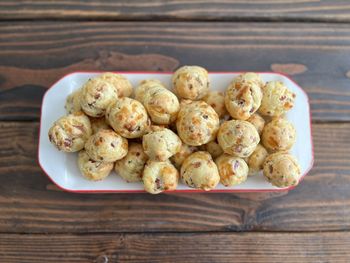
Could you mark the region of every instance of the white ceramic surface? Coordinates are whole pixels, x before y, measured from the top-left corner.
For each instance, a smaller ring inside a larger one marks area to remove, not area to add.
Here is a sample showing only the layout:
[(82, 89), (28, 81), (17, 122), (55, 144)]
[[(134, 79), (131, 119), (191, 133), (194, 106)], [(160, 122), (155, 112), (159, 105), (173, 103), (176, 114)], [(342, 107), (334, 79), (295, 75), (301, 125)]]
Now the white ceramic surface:
[[(120, 177), (113, 173), (103, 181), (93, 182), (84, 179), (80, 173), (77, 166), (77, 154), (60, 152), (50, 143), (47, 135), (50, 127), (54, 121), (65, 114), (64, 106), (66, 97), (73, 91), (79, 88), (90, 78), (99, 75), (101, 72), (76, 72), (65, 76), (53, 85), (45, 94), (43, 99), (42, 106), (38, 157), (41, 167), (51, 180), (59, 187), (67, 191), (78, 192), (143, 192), (143, 187), (141, 183), (127, 183)], [(291, 152), (298, 160), (304, 177), (313, 165), (313, 151), (311, 129), (310, 109), (307, 95), (297, 84), (287, 77), (283, 75), (275, 73), (260, 73), (265, 82), (275, 80), (283, 81), (289, 89), (296, 93), (296, 102), (294, 108), (288, 112), (287, 117), (294, 125), (297, 131), (297, 140)], [(273, 186), (264, 180), (262, 173), (248, 178), (246, 182), (240, 185), (232, 187), (224, 187), (220, 183), (213, 192), (256, 191), (270, 191), (287, 190), (291, 188), (278, 188)], [(125, 72), (117, 72), (127, 77), (135, 87), (142, 80), (152, 78), (156, 78), (167, 84), (170, 88), (171, 73)], [(224, 91), (232, 79), (240, 73), (235, 72), (223, 72), (219, 73), (209, 73), (212, 90)], [(192, 189), (180, 183), (176, 192), (199, 192), (199, 190)]]

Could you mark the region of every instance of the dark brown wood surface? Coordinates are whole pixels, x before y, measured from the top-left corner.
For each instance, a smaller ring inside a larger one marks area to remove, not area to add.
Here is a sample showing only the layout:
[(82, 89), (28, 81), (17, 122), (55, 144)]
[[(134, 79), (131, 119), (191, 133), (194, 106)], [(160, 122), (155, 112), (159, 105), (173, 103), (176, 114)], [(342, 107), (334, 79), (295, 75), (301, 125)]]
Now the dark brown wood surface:
[(324, 262), (340, 262), (347, 263), (350, 256), (350, 234), (346, 232), (328, 232), (324, 233), (244, 233), (218, 233), (214, 234), (202, 233), (196, 234), (179, 233), (119, 234), (103, 234), (73, 235), (69, 234), (59, 235), (16, 235), (0, 234), (0, 242), (2, 262), (14, 263), (26, 257), (26, 263), (49, 262), (75, 263), (80, 262), (95, 262), (99, 263), (120, 262), (190, 262), (237, 262), (241, 263), (262, 262), (278, 263), (283, 262), (290, 263), (301, 262), (305, 263)]
[(261, 0), (255, 1), (251, 0), (247, 1), (239, 0), (198, 0), (200, 1), (186, 0), (182, 1), (176, 0), (161, 0), (149, 1), (145, 0), (129, 1), (123, 0), (119, 1), (101, 0), (58, 0), (53, 1), (47, 0), (18, 0), (16, 1), (4, 0), (0, 4), (0, 19), (6, 20), (41, 19), (59, 19), (82, 20), (86, 19), (109, 20), (142, 20), (149, 21), (162, 19), (163, 20), (217, 20), (292, 21), (299, 20), (310, 21), (350, 21), (350, 3), (346, 0)]
[[(109, 1), (105, 0), (13, 1), (5, 0), (0, 2), (0, 262), (225, 262), (350, 262), (350, 161), (350, 2), (325, 0), (195, 1)], [(149, 71), (172, 71), (183, 64), (199, 64), (213, 71), (273, 71), (288, 74), (305, 89), (309, 96), (312, 110), (315, 165), (299, 186), (289, 192), (263, 193), (236, 193), (164, 194), (155, 196), (147, 194), (75, 194), (62, 191), (49, 180), (41, 170), (37, 162), (38, 133), (42, 95), (52, 84), (67, 73), (80, 70)]]
[(287, 73), (307, 91), (311, 100), (312, 116), (314, 121), (350, 121), (350, 93), (349, 89), (350, 75), (350, 28), (348, 24), (326, 24), (284, 23), (222, 23), (118, 22), (95, 22), (30, 22), (5, 22), (0, 28), (0, 79), (1, 83), (0, 110), (0, 120), (39, 120), (41, 99), (48, 87), (65, 74), (81, 70), (115, 70), (128, 71), (137, 70), (160, 71), (171, 71), (184, 64), (199, 64), (213, 71), (274, 71)]

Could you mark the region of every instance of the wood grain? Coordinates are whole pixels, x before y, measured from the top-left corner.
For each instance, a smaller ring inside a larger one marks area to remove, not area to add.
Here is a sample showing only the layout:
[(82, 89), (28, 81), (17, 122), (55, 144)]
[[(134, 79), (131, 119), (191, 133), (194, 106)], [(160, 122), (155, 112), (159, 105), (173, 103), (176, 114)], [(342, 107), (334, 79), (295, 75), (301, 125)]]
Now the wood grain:
[(337, 22), (342, 21), (350, 21), (350, 2), (343, 0), (338, 0), (334, 1), (328, 0), (268, 0), (250, 1), (236, 0), (230, 1), (224, 0), (208, 1), (210, 0), (193, 1), (189, 0), (185, 1), (172, 0), (168, 1), (161, 0), (149, 1), (144, 0), (132, 1), (84, 0), (86, 1), (72, 0), (63, 0), (55, 1), (43, 0), (37, 1), (23, 0), (17, 1), (3, 0), (0, 5), (0, 19), (7, 20), (39, 19), (102, 20), (145, 20), (149, 21), (162, 20), (246, 20), (273, 21), (333, 21)]
[(191, 64), (201, 65), (212, 71), (280, 71), (290, 74), (310, 95), (313, 118), (316, 121), (350, 121), (350, 98), (348, 73), (350, 69), (350, 27), (346, 24), (322, 24), (256, 23), (200, 23), (106, 22), (66, 22), (54, 23), (44, 22), (36, 23), (32, 22), (26, 23), (12, 22), (0, 24), (0, 99), (0, 120), (38, 120), (42, 96), (46, 90), (53, 82), (69, 72), (80, 70), (106, 70), (129, 71), (141, 70), (156, 71), (172, 71), (180, 65)]
[(349, 262), (350, 256), (350, 232), (339, 232), (331, 233), (324, 233), (227, 233), (203, 234), (165, 233), (137, 234), (122, 234), (52, 235), (16, 235), (0, 234), (0, 260), (7, 263), (22, 262), (32, 263), (41, 262), (67, 262), (71, 263), (84, 262), (95, 262), (99, 263), (120, 262), (236, 262), (244, 263), (257, 262), (263, 263), (284, 262), (288, 263), (301, 262), (305, 263), (312, 262)]
[(38, 124), (20, 122), (0, 122), (0, 232), (23, 233), (80, 233), (103, 232), (152, 232), (156, 231), (173, 232), (224, 231), (317, 231), (350, 230), (350, 192), (348, 188), (350, 181), (350, 139), (349, 134), (350, 124), (314, 124), (313, 129), (316, 158), (314, 169), (297, 188), (289, 192), (267, 193), (242, 193), (216, 194), (212, 193), (196, 194), (164, 194), (160, 195), (138, 194), (75, 194), (59, 191), (40, 170), (36, 160)]
[[(343, 0), (263, 0), (255, 1), (199, 0), (112, 1), (106, 0), (25, 0), (13, 1), (5, 0), (0, 2), (0, 255), (1, 262), (153, 262), (350, 262), (350, 180), (350, 90), (350, 2)], [(213, 71), (275, 71), (290, 75), (306, 90), (310, 98), (314, 123), (315, 167), (297, 188), (289, 192), (264, 193), (196, 194), (165, 194), (154, 196), (147, 194), (76, 194), (64, 192), (50, 181), (41, 170), (37, 162), (38, 129), (42, 96), (53, 83), (67, 73), (86, 70), (141, 71), (172, 71), (183, 64), (199, 64)]]

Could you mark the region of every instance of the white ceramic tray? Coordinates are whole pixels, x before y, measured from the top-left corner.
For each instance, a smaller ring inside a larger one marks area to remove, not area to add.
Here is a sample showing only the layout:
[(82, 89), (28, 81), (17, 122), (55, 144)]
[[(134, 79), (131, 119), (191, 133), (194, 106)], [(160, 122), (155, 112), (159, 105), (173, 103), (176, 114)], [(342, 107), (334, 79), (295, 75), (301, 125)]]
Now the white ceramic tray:
[[(120, 177), (113, 173), (103, 181), (93, 182), (84, 179), (78, 170), (76, 153), (66, 153), (58, 151), (49, 141), (48, 136), (48, 130), (54, 121), (65, 114), (64, 106), (67, 95), (79, 88), (90, 78), (98, 75), (102, 72), (76, 72), (67, 75), (55, 83), (52, 87), (48, 89), (43, 98), (41, 112), (41, 123), (40, 128), (38, 157), (40, 166), (50, 179), (60, 188), (67, 191), (84, 193), (123, 192), (144, 192), (142, 183), (127, 183)], [(260, 73), (264, 81), (269, 81), (276, 80), (283, 81), (289, 89), (296, 93), (296, 100), (294, 108), (288, 112), (287, 117), (294, 125), (297, 131), (297, 140), (291, 152), (298, 160), (300, 164), (302, 173), (302, 178), (306, 175), (313, 165), (313, 149), (311, 127), (310, 107), (307, 95), (297, 84), (287, 77), (283, 75), (275, 73)], [(249, 178), (246, 182), (240, 185), (232, 187), (225, 187), (219, 183), (216, 189), (210, 192), (235, 192), (244, 191), (248, 192), (288, 190), (292, 188), (278, 188), (271, 185), (260, 174)], [(142, 79), (157, 78), (170, 87), (171, 73), (133, 72), (117, 72), (127, 77), (135, 87)], [(233, 78), (239, 74), (239, 72), (211, 72), (209, 75), (212, 90), (224, 91)], [(181, 183), (175, 192), (203, 192), (188, 187)]]

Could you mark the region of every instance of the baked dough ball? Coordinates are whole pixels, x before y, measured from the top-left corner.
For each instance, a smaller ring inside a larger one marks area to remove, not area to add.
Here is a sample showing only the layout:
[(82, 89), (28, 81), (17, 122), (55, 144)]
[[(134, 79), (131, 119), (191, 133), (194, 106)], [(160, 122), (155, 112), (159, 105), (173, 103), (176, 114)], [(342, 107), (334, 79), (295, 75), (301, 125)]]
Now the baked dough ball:
[(185, 99), (196, 100), (202, 99), (209, 91), (209, 81), (208, 74), (207, 70), (201, 67), (197, 66), (183, 66), (174, 73), (172, 77), (172, 81), (175, 92), (178, 96)]
[(144, 184), (144, 187), (147, 192), (152, 194), (156, 194), (160, 193), (164, 191), (168, 191), (175, 190), (178, 184), (179, 174), (177, 170), (168, 160), (160, 162), (149, 160), (146, 164), (143, 173), (142, 180)]
[(212, 141), (206, 144), (201, 146), (201, 150), (209, 152), (213, 159), (215, 159), (224, 153), (223, 152), (223, 151), (219, 144), (215, 141)]
[(263, 172), (264, 175), (271, 184), (278, 187), (287, 187), (297, 185), (301, 176), (301, 173), (299, 165), (296, 159), (291, 155), (287, 153), (282, 152), (278, 152), (270, 155), (267, 157), (264, 163)]
[(187, 144), (193, 146), (197, 146), (205, 144), (215, 139), (217, 132), (219, 128), (219, 118), (217, 114), (213, 108), (203, 101), (194, 101), (192, 102), (186, 102), (181, 104), (181, 108), (179, 112), (176, 124), (178, 133), (181, 139)]
[(258, 73), (251, 72), (247, 72), (242, 74), (241, 74), (234, 79), (235, 82), (243, 83), (244, 82), (249, 82), (254, 84), (257, 85), (262, 88), (264, 84), (264, 83), (261, 77)]
[(249, 168), (249, 175), (252, 175), (257, 173), (263, 169), (263, 165), (265, 160), (268, 155), (268, 153), (266, 149), (260, 144), (258, 144), (256, 148), (252, 154), (248, 157), (248, 161), (247, 161)]
[(114, 162), (123, 158), (127, 154), (128, 150), (128, 141), (115, 132), (111, 129), (102, 129), (88, 139), (85, 145), (85, 149), (87, 153), (93, 160), (97, 161), (110, 162)]
[(235, 120), (231, 120), (222, 124), (219, 130), (217, 139), (218, 139), (219, 144), (225, 153), (235, 156), (243, 158), (248, 157), (255, 149), (260, 140), (258, 132), (252, 124), (246, 121)]
[(220, 182), (225, 186), (232, 186), (240, 184), (247, 180), (248, 172), (248, 167), (246, 163), (243, 159), (231, 156), (227, 154), (224, 154), (219, 157), (215, 161), (218, 168), (219, 173), (220, 177)]
[(107, 124), (105, 117), (95, 118), (90, 117), (90, 119), (92, 131), (93, 134), (97, 133), (99, 130), (104, 129), (108, 129), (112, 128)]
[(127, 78), (122, 75), (114, 73), (107, 72), (97, 77), (97, 79), (100, 79), (109, 83), (112, 84), (116, 91), (119, 98), (122, 97), (127, 97), (131, 96), (132, 92), (132, 86), (130, 82)]
[(265, 147), (270, 151), (274, 152), (279, 151), (285, 151), (290, 149), (294, 144), (296, 140), (296, 131), (293, 125), (287, 120), (283, 118), (279, 117), (274, 119), (266, 125), (263, 130), (262, 137), (262, 142)]
[(227, 114), (227, 111), (225, 105), (225, 97), (223, 92), (213, 91), (209, 91), (209, 93), (202, 99), (215, 110), (219, 117), (220, 118), (221, 118)]
[(278, 81), (272, 81), (267, 83), (262, 89), (263, 93), (263, 96), (259, 110), (261, 114), (272, 117), (279, 116), (285, 113), (289, 110), (294, 106), (294, 102), (296, 95), (287, 88), (282, 82)]
[(140, 82), (138, 87), (136, 88), (135, 93), (135, 99), (141, 102), (142, 102), (143, 99), (146, 91), (151, 87), (156, 86), (161, 86), (165, 87), (163, 83), (157, 79), (145, 79)]
[(143, 137), (142, 143), (144, 151), (150, 159), (158, 161), (164, 161), (166, 160), (175, 154), (180, 151), (182, 142), (178, 136), (174, 132), (169, 129), (155, 126), (152, 126), (152, 130)]
[(113, 168), (113, 163), (111, 162), (103, 162), (95, 161), (89, 157), (85, 150), (83, 150), (79, 152), (78, 157), (78, 166), (82, 174), (86, 179), (94, 181), (98, 181), (103, 179), (107, 177), (109, 175)]
[(122, 159), (117, 161), (115, 165), (115, 169), (116, 173), (120, 175), (122, 178), (128, 182), (137, 182), (142, 181), (142, 175), (145, 164), (148, 159), (147, 155), (144, 152), (141, 144), (135, 143), (131, 143), (129, 146), (128, 152), (126, 156)]
[(106, 81), (99, 78), (93, 78), (95, 79), (90, 79), (84, 84), (82, 88), (80, 101), (83, 111), (88, 115), (92, 117), (100, 117), (104, 116), (107, 108), (111, 103), (117, 100), (118, 96), (117, 92), (113, 85)]
[(164, 124), (166, 125), (176, 120), (177, 115), (180, 108), (180, 105), (178, 99), (175, 94), (174, 94), (163, 86), (162, 84), (154, 80), (150, 80), (145, 82), (139, 86), (136, 92), (136, 99), (140, 101), (145, 107), (152, 121), (157, 124)]
[(246, 73), (241, 75), (234, 79), (228, 87), (225, 94), (225, 105), (227, 110), (234, 119), (246, 120), (253, 114), (257, 111), (261, 104), (262, 96), (261, 86), (259, 85), (259, 81), (252, 81), (244, 75), (249, 74), (254, 74), (252, 73)]
[(69, 114), (77, 112), (82, 110), (81, 107), (80, 103), (81, 93), (81, 89), (79, 89), (73, 92), (68, 96), (66, 100), (65, 107), (67, 114)]
[(49, 129), (48, 136), (50, 141), (58, 150), (66, 152), (75, 152), (79, 151), (84, 148), (85, 143), (92, 134), (90, 121), (88, 117), (82, 112), (78, 112), (62, 117), (54, 122), (53, 126)]
[(216, 187), (220, 180), (218, 169), (211, 156), (208, 152), (200, 151), (192, 154), (185, 159), (182, 165), (181, 170), (181, 178), (184, 183), (190, 187), (200, 189), (207, 191), (214, 189)]
[(183, 162), (189, 155), (198, 150), (197, 149), (197, 148), (193, 146), (190, 146), (184, 143), (183, 142), (180, 148), (180, 151), (176, 153), (176, 154), (171, 157), (171, 160), (177, 169), (180, 169)]
[(264, 118), (261, 117), (258, 113), (254, 113), (248, 120), (247, 118), (247, 121), (254, 125), (254, 126), (257, 130), (259, 134), (260, 136), (265, 125), (265, 121)]
[(150, 123), (146, 110), (142, 104), (138, 101), (127, 97), (122, 97), (124, 98), (120, 98), (109, 106), (106, 113), (106, 117), (109, 123), (115, 131), (121, 135), (126, 138), (137, 138), (143, 136), (149, 127)]

